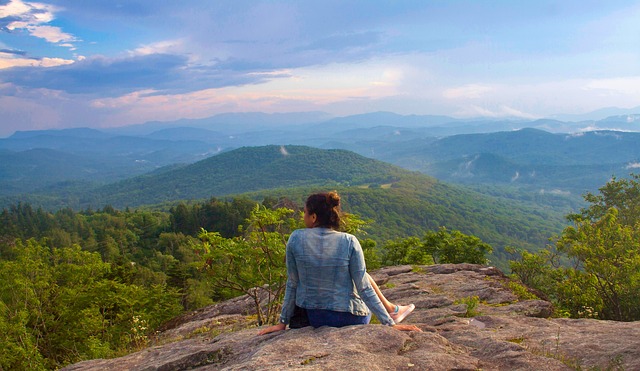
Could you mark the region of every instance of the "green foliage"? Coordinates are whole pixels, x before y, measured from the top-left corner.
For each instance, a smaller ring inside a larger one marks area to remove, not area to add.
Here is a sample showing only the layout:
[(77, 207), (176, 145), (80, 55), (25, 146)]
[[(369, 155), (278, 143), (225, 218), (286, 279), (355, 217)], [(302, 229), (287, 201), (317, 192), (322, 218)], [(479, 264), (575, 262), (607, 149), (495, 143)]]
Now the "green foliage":
[(534, 300), (539, 299), (536, 295), (532, 293), (523, 285), (518, 282), (514, 281), (509, 281), (507, 285), (508, 288), (517, 296), (519, 300)]
[(421, 240), (417, 237), (407, 237), (409, 238), (398, 239), (386, 242), (382, 247), (382, 262), (383, 266), (412, 264), (423, 265), (434, 264), (431, 256), (424, 251), (423, 244)]
[[(458, 187), (440, 183), (431, 178), (416, 174), (405, 174), (389, 188), (336, 187), (341, 196), (344, 210), (373, 221), (366, 229), (367, 237), (373, 239), (382, 250), (385, 241), (393, 241), (411, 236), (420, 236), (429, 230), (437, 230), (444, 225), (449, 230), (457, 230), (467, 235), (476, 236), (493, 247), (492, 251), (487, 257), (493, 265), (507, 271), (509, 255), (504, 251), (504, 246), (516, 246), (531, 251), (537, 250), (546, 243), (550, 236), (560, 233), (567, 222), (559, 211), (552, 211), (548, 208), (490, 197)], [(250, 196), (258, 199), (268, 195), (277, 196), (286, 196), (301, 204), (309, 193), (318, 190), (315, 188), (296, 188), (251, 194)]]
[(557, 260), (551, 254), (552, 250), (548, 249), (542, 250), (536, 253), (531, 253), (525, 250), (518, 250), (511, 248), (507, 250), (514, 254), (519, 254), (519, 259), (510, 261), (510, 268), (512, 273), (524, 284), (529, 287), (542, 291), (553, 283), (554, 279), (554, 272), (553, 268), (549, 262)]
[[(495, 247), (490, 257), (492, 264), (506, 270), (508, 255), (502, 250), (506, 246), (517, 246), (532, 251), (544, 245), (550, 236), (560, 233), (567, 221), (562, 218), (567, 208), (559, 209), (537, 204), (538, 198), (521, 203), (503, 192), (495, 192), (490, 196), (461, 187), (443, 183), (431, 177), (340, 150), (323, 150), (300, 146), (286, 146), (284, 155), (279, 146), (242, 148), (220, 154), (191, 165), (167, 169), (117, 183), (84, 194), (78, 192), (68, 196), (80, 202), (76, 208), (108, 204), (118, 207), (175, 202), (163, 209), (173, 208), (171, 226), (165, 231), (195, 236), (202, 227), (209, 231), (216, 231), (225, 237), (237, 236), (237, 226), (247, 218), (253, 204), (229, 206), (228, 202), (210, 198), (242, 193), (254, 200), (264, 200), (273, 205), (284, 196), (300, 204), (309, 193), (320, 190), (337, 189), (343, 197), (344, 210), (375, 222), (375, 228), (368, 229), (368, 236), (380, 245), (385, 241), (422, 234), (426, 230), (436, 230), (442, 226), (478, 237)], [(108, 242), (106, 254), (114, 254), (118, 240)], [(203, 202), (185, 201), (182, 205), (174, 203), (180, 200), (208, 200)], [(70, 204), (63, 200), (50, 207)], [(74, 238), (60, 233), (56, 238)], [(294, 209), (291, 205), (281, 205)]]
[(456, 230), (449, 232), (443, 227), (436, 232), (429, 232), (424, 236), (423, 241), (424, 251), (432, 256), (434, 261), (439, 264), (451, 263), (452, 264), (462, 263), (487, 264), (488, 262), (486, 255), (492, 252), (492, 247), (488, 244), (483, 242), (478, 237), (466, 235), (461, 232)]
[(253, 299), (259, 324), (275, 323), (286, 282), (285, 250), (288, 237), (292, 230), (300, 226), (300, 219), (294, 217), (293, 210), (282, 208), (275, 210), (270, 210), (263, 206), (256, 206), (251, 213), (241, 236), (232, 238), (224, 238), (217, 232), (209, 232), (203, 229), (200, 234), (201, 243), (193, 246), (200, 255), (214, 287), (222, 291), (228, 290), (229, 294), (247, 294)]
[(367, 270), (374, 270), (382, 267), (382, 263), (377, 251), (377, 245), (375, 241), (371, 239), (365, 239), (361, 241), (361, 245), (363, 252), (364, 257)]
[(343, 150), (322, 150), (310, 147), (290, 145), (285, 147), (270, 145), (259, 147), (245, 147), (222, 153), (192, 164), (161, 172), (153, 172), (94, 189), (81, 198), (86, 202), (82, 207), (110, 202), (117, 207), (146, 205), (181, 199), (202, 199), (215, 195), (220, 196), (286, 187), (319, 186), (326, 188), (341, 185), (385, 184), (395, 182), (400, 174), (407, 172), (392, 165), (361, 156), (355, 153)]
[(613, 208), (618, 209), (618, 215), (619, 223), (623, 225), (634, 226), (640, 219), (640, 174), (631, 174), (629, 179), (619, 179), (614, 177), (604, 186), (599, 189), (599, 194), (587, 193), (583, 198), (591, 205), (587, 208), (583, 208), (580, 214), (571, 214), (567, 217), (572, 221), (579, 222), (585, 220), (589, 220), (593, 222), (600, 220)]
[[(576, 263), (577, 268), (567, 273), (567, 280), (560, 288), (560, 300), (577, 304), (569, 309), (577, 316), (582, 309), (591, 308), (605, 318), (617, 320), (631, 320), (640, 319), (640, 251), (640, 221), (632, 225), (624, 224), (630, 220), (620, 220), (618, 209), (612, 207), (594, 223), (589, 220), (577, 220), (576, 227), (567, 228), (558, 242), (558, 251), (565, 254)], [(578, 290), (581, 289), (580, 300), (571, 299), (567, 296)]]
[(474, 317), (480, 315), (480, 314), (477, 310), (477, 306), (479, 305), (480, 301), (478, 296), (469, 296), (471, 297), (467, 297), (459, 299), (454, 302), (456, 304), (463, 304), (466, 306), (466, 310), (463, 316), (468, 318), (470, 317)]
[(421, 239), (417, 237), (410, 237), (389, 241), (382, 246), (382, 265), (400, 265), (407, 264), (420, 265), (456, 263), (488, 264), (487, 256), (492, 250), (491, 246), (474, 236), (468, 236), (456, 230), (450, 232), (445, 228), (440, 228), (437, 232), (429, 231)]
[(175, 232), (196, 236), (202, 227), (207, 230), (214, 230), (226, 237), (238, 236), (238, 226), (246, 220), (257, 203), (247, 198), (237, 198), (233, 198), (230, 202), (212, 198), (207, 202), (190, 205), (181, 202), (170, 209), (171, 217), (171, 229)]
[(575, 224), (565, 229), (554, 246), (548, 246), (547, 249), (536, 254), (523, 253), (520, 259), (512, 263), (513, 272), (525, 283), (546, 293), (560, 306), (561, 310), (573, 317), (588, 317), (626, 321), (631, 321), (640, 319), (640, 230), (640, 185), (636, 174), (630, 179), (613, 179), (602, 188), (599, 195), (587, 194), (584, 198), (593, 204), (579, 213), (568, 216)]
[(112, 356), (120, 350), (130, 346), (141, 333), (132, 335), (131, 329), (136, 319), (143, 319), (150, 327), (154, 327), (180, 313), (181, 309), (176, 292), (163, 286), (145, 287), (120, 283), (110, 279), (110, 264), (103, 262), (99, 253), (84, 251), (78, 246), (59, 248), (50, 248), (35, 239), (25, 241), (17, 240), (11, 248), (13, 258), (0, 261), (0, 325), (4, 331), (0, 332), (14, 335), (0, 337), (1, 348), (15, 351), (0, 355), (0, 365), (3, 369), (40, 368), (55, 368), (84, 359)]

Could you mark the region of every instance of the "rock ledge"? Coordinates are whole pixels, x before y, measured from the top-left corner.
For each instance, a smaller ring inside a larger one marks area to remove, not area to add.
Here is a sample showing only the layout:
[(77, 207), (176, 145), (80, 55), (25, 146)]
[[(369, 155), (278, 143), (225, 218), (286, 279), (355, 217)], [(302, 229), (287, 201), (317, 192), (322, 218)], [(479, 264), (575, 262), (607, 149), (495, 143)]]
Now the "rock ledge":
[[(259, 336), (251, 317), (251, 302), (245, 297), (232, 299), (177, 318), (166, 325), (154, 341), (157, 345), (117, 359), (100, 359), (81, 362), (67, 367), (62, 370), (172, 370), (195, 369), (201, 370), (242, 369), (262, 370), (271, 369), (419, 370), (540, 370), (608, 369), (640, 370), (640, 322), (628, 323), (582, 319), (548, 318), (554, 310), (546, 300), (520, 300), (509, 288), (509, 279), (496, 268), (469, 264), (420, 266), (401, 266), (384, 268), (371, 273), (390, 300), (401, 304), (414, 303), (417, 308), (404, 322), (418, 325), (424, 333), (406, 333), (381, 325), (354, 326), (342, 328), (306, 328)], [(471, 314), (467, 305), (476, 296), (479, 303)]]

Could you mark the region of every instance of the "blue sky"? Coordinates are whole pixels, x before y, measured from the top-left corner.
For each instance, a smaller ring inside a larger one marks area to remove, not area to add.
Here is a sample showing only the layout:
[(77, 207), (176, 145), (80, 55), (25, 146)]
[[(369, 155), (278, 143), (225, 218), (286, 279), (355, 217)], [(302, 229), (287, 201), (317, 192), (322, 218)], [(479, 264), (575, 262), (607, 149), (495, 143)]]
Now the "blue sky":
[(580, 114), (606, 107), (634, 108), (640, 106), (640, 1), (543, 0), (529, 1), (430, 1), (371, 0), (355, 1), (271, 1), (57, 0), (0, 0), (0, 136), (10, 135), (13, 131), (84, 126), (100, 128), (183, 118), (200, 118), (227, 112), (289, 112), (322, 111), (338, 116), (377, 111), (389, 111), (401, 114), (433, 114), (460, 117), (510, 117), (537, 118), (563, 114)]

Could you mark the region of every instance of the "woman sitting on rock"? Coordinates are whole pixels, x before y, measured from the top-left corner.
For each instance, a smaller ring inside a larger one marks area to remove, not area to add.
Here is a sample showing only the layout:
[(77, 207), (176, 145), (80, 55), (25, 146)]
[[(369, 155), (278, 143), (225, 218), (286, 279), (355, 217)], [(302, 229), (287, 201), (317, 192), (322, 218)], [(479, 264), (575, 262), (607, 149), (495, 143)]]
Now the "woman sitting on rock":
[(313, 194), (307, 198), (304, 210), (304, 222), (307, 228), (294, 231), (289, 238), (286, 249), (286, 261), (288, 277), (283, 305), (279, 324), (260, 330), (259, 335), (284, 330), (292, 318), (296, 305), (306, 310), (310, 325), (314, 327), (326, 326), (337, 327), (369, 323), (371, 316), (369, 310), (374, 313), (381, 323), (405, 331), (421, 331), (416, 326), (397, 324), (414, 310), (415, 305), (400, 306), (390, 303), (382, 294), (376, 284), (366, 271), (363, 251), (357, 238), (350, 234), (338, 231), (340, 224), (340, 196), (335, 192)]

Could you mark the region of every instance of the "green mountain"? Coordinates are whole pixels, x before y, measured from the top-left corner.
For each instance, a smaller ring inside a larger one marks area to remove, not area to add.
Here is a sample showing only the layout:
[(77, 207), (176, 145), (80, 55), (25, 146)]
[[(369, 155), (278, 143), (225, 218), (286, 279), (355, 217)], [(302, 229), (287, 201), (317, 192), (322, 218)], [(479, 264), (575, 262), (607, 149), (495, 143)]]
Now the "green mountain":
[[(65, 181), (84, 180), (89, 180), (106, 183), (108, 179), (122, 179), (124, 178), (106, 170), (103, 162), (72, 154), (50, 149), (35, 149), (19, 152), (0, 150), (0, 196), (23, 193), (33, 192), (46, 186)], [(151, 170), (139, 167), (139, 173)]]
[(496, 248), (493, 261), (505, 263), (504, 246), (513, 246), (534, 250), (543, 247), (549, 237), (559, 232), (565, 224), (563, 217), (569, 211), (538, 206), (533, 204), (484, 195), (465, 188), (444, 183), (428, 176), (342, 150), (324, 150), (301, 146), (266, 146), (242, 148), (217, 155), (193, 164), (164, 170), (122, 181), (88, 191), (79, 197), (80, 206), (98, 208), (107, 204), (120, 208), (164, 203), (179, 200), (195, 200), (244, 194), (259, 201), (267, 197), (286, 197), (301, 206), (308, 193), (336, 189), (343, 195), (345, 210), (374, 221), (368, 231), (370, 237), (378, 242), (410, 236), (420, 236), (426, 231), (443, 227), (460, 230), (464, 233), (476, 235)]
[(588, 191), (593, 192), (606, 183), (611, 176), (625, 177), (638, 168), (640, 160), (640, 133), (605, 131), (598, 131), (575, 134), (557, 134), (535, 129), (480, 134), (455, 135), (438, 139), (429, 138), (400, 142), (390, 142), (382, 150), (375, 149), (375, 158), (409, 169), (420, 171), (445, 181), (466, 184), (498, 185), (521, 188), (536, 192), (552, 192), (570, 194), (576, 197)]
[[(190, 163), (203, 159), (221, 150), (217, 145), (190, 139), (176, 139), (178, 135), (173, 135), (173, 140), (164, 138), (176, 133), (171, 131), (158, 133), (156, 138), (148, 138), (110, 135), (93, 129), (79, 128), (72, 129), (17, 132), (9, 138), (0, 139), (0, 196), (17, 196), (22, 193), (29, 193), (49, 187), (59, 187), (60, 182), (78, 181), (105, 184), (147, 173), (160, 167), (182, 163)], [(196, 133), (190, 130), (181, 130), (186, 136), (206, 138), (203, 132)], [(215, 137), (215, 133), (210, 134)]]
[(271, 146), (260, 147), (245, 147), (220, 154), (192, 164), (164, 171), (158, 171), (101, 187), (85, 195), (85, 199), (93, 206), (109, 203), (116, 207), (147, 205), (182, 199), (197, 199), (270, 189), (309, 186), (336, 187), (391, 183), (397, 180), (401, 174), (410, 173), (398, 167), (342, 150), (322, 150), (301, 146)]

